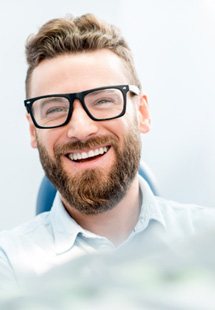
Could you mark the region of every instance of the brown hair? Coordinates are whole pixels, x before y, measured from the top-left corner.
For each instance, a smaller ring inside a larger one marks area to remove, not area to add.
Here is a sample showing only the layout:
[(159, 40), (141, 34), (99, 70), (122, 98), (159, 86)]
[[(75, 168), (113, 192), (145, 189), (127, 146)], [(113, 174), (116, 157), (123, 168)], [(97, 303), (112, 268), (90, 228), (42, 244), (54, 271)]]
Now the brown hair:
[(42, 26), (36, 34), (29, 37), (26, 44), (26, 55), (28, 66), (26, 78), (26, 94), (28, 97), (30, 78), (33, 70), (42, 60), (53, 58), (59, 55), (87, 51), (91, 51), (101, 49), (109, 49), (120, 57), (124, 62), (128, 70), (132, 82), (141, 88), (140, 82), (137, 76), (131, 51), (122, 35), (117, 27), (100, 20), (90, 13), (79, 17), (69, 17), (50, 20)]

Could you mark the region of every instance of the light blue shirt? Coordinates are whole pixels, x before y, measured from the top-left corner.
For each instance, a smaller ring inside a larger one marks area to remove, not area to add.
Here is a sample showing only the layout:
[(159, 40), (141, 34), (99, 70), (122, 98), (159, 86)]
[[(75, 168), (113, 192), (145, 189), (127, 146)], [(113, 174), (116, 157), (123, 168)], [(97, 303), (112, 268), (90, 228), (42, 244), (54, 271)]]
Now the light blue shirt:
[[(112, 242), (106, 238), (95, 234), (84, 229), (74, 221), (65, 209), (61, 201), (58, 193), (50, 212), (42, 213), (27, 223), (11, 230), (0, 233), (0, 279), (18, 279), (27, 275), (39, 275), (58, 265), (60, 265), (87, 253), (92, 253), (96, 251), (111, 250), (115, 248)], [(159, 250), (159, 247), (164, 245), (169, 247), (182, 240), (200, 232), (210, 224), (215, 224), (215, 210), (211, 208), (206, 208), (194, 205), (189, 205), (181, 204), (158, 197), (154, 196), (146, 182), (140, 176), (139, 180), (142, 198), (141, 210), (138, 221), (128, 238), (119, 246), (121, 247), (129, 243), (133, 240), (137, 240), (139, 246), (144, 251)]]

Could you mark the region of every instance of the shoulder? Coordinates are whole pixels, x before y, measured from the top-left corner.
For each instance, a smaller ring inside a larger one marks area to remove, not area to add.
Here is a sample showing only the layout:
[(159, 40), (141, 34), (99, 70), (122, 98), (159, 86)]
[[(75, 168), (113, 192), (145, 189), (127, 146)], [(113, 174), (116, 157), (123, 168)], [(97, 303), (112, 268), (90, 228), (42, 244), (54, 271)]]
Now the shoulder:
[(162, 197), (156, 197), (156, 199), (160, 207), (161, 208), (167, 212), (182, 213), (202, 212), (205, 209), (209, 209), (206, 207), (191, 203), (183, 203), (172, 200), (168, 200)]
[(51, 232), (51, 224), (49, 218), (49, 212), (46, 212), (36, 216), (31, 220), (14, 228), (9, 230), (5, 230), (0, 233), (0, 247), (4, 245), (5, 244), (14, 243), (18, 243), (18, 241), (22, 240), (22, 241), (26, 240), (31, 239), (31, 241), (39, 235), (43, 235), (45, 239), (45, 237)]
[(215, 208), (203, 206), (191, 203), (183, 203), (172, 200), (168, 200), (164, 198), (160, 197), (156, 197), (157, 202), (162, 211), (170, 215), (179, 215), (184, 216), (182, 215), (188, 216), (190, 215), (195, 217), (202, 216), (207, 216), (211, 215), (215, 217)]
[(194, 204), (187, 204), (181, 203), (171, 200), (167, 200), (160, 197), (156, 197), (156, 201), (164, 219), (166, 226), (176, 229), (182, 229), (185, 233), (189, 232), (194, 233), (204, 231), (207, 227), (211, 226), (211, 227), (215, 225), (215, 208), (210, 207), (206, 207)]
[(49, 217), (49, 212), (39, 215), (22, 225), (20, 225), (12, 229), (3, 231), (0, 234), (0, 277), (11, 279), (11, 278), (15, 279), (20, 272), (33, 272), (37, 271), (37, 266), (41, 264), (40, 262), (44, 261), (47, 252), (52, 251), (53, 239), (52, 229), (51, 224)]

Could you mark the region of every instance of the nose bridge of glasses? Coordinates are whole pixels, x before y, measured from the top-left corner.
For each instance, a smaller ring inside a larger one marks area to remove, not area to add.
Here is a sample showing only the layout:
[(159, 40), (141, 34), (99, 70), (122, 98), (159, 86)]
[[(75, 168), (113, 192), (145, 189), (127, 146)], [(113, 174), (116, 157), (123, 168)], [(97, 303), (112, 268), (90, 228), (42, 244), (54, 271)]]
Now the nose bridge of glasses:
[(81, 109), (81, 111), (85, 113), (85, 115), (87, 115), (90, 119), (89, 113), (85, 104), (84, 99), (84, 94), (82, 93), (71, 93), (73, 94), (69, 94), (68, 97), (70, 104), (71, 114), (71, 118), (73, 115), (75, 110), (78, 109), (78, 110)]
[(98, 131), (98, 127), (97, 124), (92, 118), (89, 114), (86, 107), (84, 103), (84, 95), (82, 94), (72, 94), (70, 95), (69, 96), (71, 113), (70, 114), (69, 120), (68, 122), (69, 124), (67, 133), (68, 137), (75, 137), (81, 140), (83, 140), (90, 135), (94, 134)]
[(72, 93), (68, 95), (68, 97), (72, 110), (73, 110), (74, 103), (76, 100), (79, 101), (79, 102), (83, 109), (84, 107), (84, 97), (82, 93)]

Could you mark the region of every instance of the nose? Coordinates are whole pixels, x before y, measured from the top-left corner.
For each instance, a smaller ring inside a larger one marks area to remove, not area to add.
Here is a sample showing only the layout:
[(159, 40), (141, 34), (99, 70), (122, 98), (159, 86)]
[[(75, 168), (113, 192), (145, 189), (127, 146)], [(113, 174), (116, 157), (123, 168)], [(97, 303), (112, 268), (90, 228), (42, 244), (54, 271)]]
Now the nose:
[(73, 111), (71, 119), (68, 125), (68, 129), (67, 134), (68, 138), (82, 141), (86, 140), (97, 133), (98, 131), (98, 122), (95, 121), (90, 118), (85, 111), (82, 106), (80, 102), (76, 99), (73, 104)]

